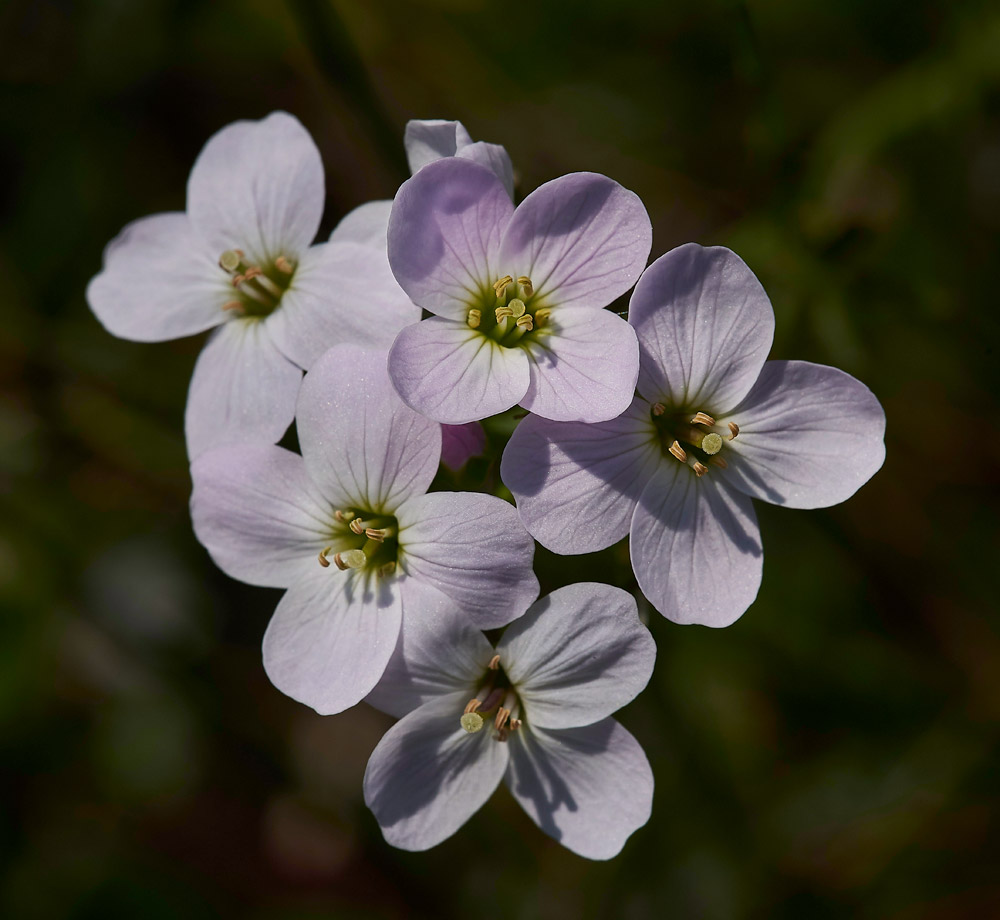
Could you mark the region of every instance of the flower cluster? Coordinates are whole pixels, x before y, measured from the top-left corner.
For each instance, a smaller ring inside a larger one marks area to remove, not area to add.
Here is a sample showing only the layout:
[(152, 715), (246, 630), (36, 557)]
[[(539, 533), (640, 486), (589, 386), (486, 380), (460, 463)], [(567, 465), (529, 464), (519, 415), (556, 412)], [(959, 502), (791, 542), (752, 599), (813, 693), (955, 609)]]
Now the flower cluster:
[[(502, 782), (543, 831), (588, 859), (613, 857), (651, 814), (653, 777), (641, 746), (611, 715), (641, 692), (652, 674), (656, 648), (632, 595), (615, 586), (578, 582), (541, 597), (533, 568), (534, 540), (560, 555), (597, 551), (627, 537), (638, 586), (653, 607), (673, 622), (727, 626), (750, 606), (761, 582), (763, 553), (752, 498), (803, 509), (846, 500), (882, 466), (885, 417), (867, 387), (840, 370), (800, 361), (768, 361), (775, 319), (762, 285), (734, 252), (688, 243), (647, 264), (653, 232), (640, 197), (605, 176), (580, 172), (548, 181), (515, 204), (512, 162), (502, 146), (474, 141), (458, 121), (409, 122), (404, 139), (412, 174), (391, 201), (369, 201), (343, 218), (326, 242), (315, 242), (325, 200), (320, 153), (296, 118), (277, 112), (258, 122), (236, 122), (210, 138), (190, 173), (186, 211), (141, 218), (112, 241), (86, 296), (109, 332), (148, 342), (216, 329), (194, 367), (186, 412), (194, 532), (222, 570), (247, 583), (285, 589), (263, 638), (263, 666), (276, 688), (327, 715), (365, 701), (399, 719), (374, 749), (364, 779), (364, 798), (391, 845), (420, 851), (450, 837)], [(517, 504), (502, 500), (492, 462), (472, 493), (442, 488), (474, 456), (501, 452), (500, 478)], [(506, 445), (487, 438), (480, 421), (520, 405), (520, 421)], [(626, 319), (607, 307), (631, 290)], [(293, 421), (299, 452), (279, 445)]]

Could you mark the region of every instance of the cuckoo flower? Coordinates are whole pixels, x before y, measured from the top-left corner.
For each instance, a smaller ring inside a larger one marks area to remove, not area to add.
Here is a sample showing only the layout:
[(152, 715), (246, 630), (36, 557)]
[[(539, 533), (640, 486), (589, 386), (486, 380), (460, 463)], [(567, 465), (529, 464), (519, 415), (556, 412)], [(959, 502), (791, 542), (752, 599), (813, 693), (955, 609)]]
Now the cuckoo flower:
[(838, 369), (800, 361), (765, 361), (773, 337), (774, 317), (767, 295), (748, 267), (730, 250), (686, 244), (657, 259), (644, 273), (631, 299), (629, 320), (637, 332), (641, 353), (638, 394), (622, 417), (600, 425), (548, 424), (529, 417), (516, 430), (505, 451), (500, 472), (530, 533), (546, 547), (560, 553), (596, 552), (629, 534), (632, 563), (641, 589), (660, 612), (675, 622), (725, 626), (737, 619), (754, 600), (761, 580), (762, 548), (751, 497), (794, 508), (824, 507), (846, 500), (879, 469), (884, 459), (884, 413), (876, 398), (862, 383)]
[(634, 598), (620, 589), (600, 584), (573, 584), (542, 598), (505, 631), (495, 649), (446, 598), (432, 616), (405, 622), (396, 653), (368, 702), (401, 718), (373, 751), (364, 779), (365, 799), (389, 843), (406, 850), (426, 850), (449, 837), (486, 802), (502, 779), (538, 827), (575, 852), (591, 859), (607, 859), (618, 853), (631, 833), (649, 820), (654, 779), (638, 741), (610, 716), (638, 694), (652, 674), (656, 647), (638, 618)]
[(602, 309), (633, 285), (645, 265), (652, 237), (649, 219), (639, 197), (606, 177), (590, 173), (574, 173), (541, 185), (515, 209), (506, 190), (493, 172), (468, 159), (453, 157), (430, 162), (400, 187), (393, 204), (388, 233), (389, 260), (397, 280), (414, 302), (436, 315), (401, 331), (390, 350), (389, 370), (398, 392), (411, 407), (441, 422), (456, 424), (480, 419), (519, 404), (548, 419), (594, 421), (613, 418), (629, 406), (638, 370), (638, 350), (633, 330), (618, 315)]
[(407, 408), (393, 391), (385, 370), (385, 354), (344, 345), (329, 350), (306, 375), (298, 400), (296, 423), (302, 456), (272, 445), (227, 445), (205, 453), (193, 463), (192, 515), (196, 534), (220, 567), (234, 578), (257, 585), (287, 588), (265, 633), (263, 648), (266, 672), (280, 690), (324, 713), (338, 712), (360, 701), (378, 681), (397, 642), (401, 619), (420, 618), (442, 592), (461, 606), (470, 622), (484, 628), (502, 625), (520, 614), (537, 595), (539, 586), (532, 572), (533, 545), (513, 507), (495, 496), (454, 492), (425, 493), (438, 468), (441, 446), (440, 427)]
[(398, 330), (420, 316), (392, 278), (384, 252), (349, 241), (312, 246), (324, 206), (324, 176), (319, 151), (302, 125), (287, 113), (276, 112), (261, 121), (238, 121), (217, 132), (199, 153), (188, 182), (187, 211), (154, 215), (132, 222), (106, 247), (103, 270), (91, 281), (86, 294), (92, 310), (111, 333), (135, 341), (162, 341), (219, 327), (199, 357), (191, 380), (185, 423), (189, 452), (193, 458), (213, 445), (241, 441), (276, 442), (291, 422), (302, 374), (328, 347), (342, 341), (387, 348)]

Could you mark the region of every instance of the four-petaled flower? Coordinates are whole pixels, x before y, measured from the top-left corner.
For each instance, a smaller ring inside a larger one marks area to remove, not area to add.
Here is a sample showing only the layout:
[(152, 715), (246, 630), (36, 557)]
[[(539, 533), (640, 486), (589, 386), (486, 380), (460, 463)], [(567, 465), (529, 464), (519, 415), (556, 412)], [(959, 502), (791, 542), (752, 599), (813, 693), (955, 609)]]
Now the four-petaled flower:
[(639, 338), (641, 357), (636, 399), (621, 417), (599, 425), (555, 424), (532, 416), (519, 425), (505, 451), (500, 472), (530, 533), (546, 547), (562, 554), (597, 551), (629, 534), (632, 563), (641, 589), (659, 611), (675, 622), (725, 626), (737, 619), (755, 598), (762, 575), (762, 548), (751, 497), (794, 508), (824, 507), (846, 500), (880, 468), (884, 459), (885, 413), (868, 387), (838, 369), (800, 361), (766, 361), (775, 327), (772, 308), (761, 285), (743, 261), (727, 249), (686, 244), (662, 256), (646, 270), (631, 298), (629, 319)]
[(538, 594), (538, 583), (532, 571), (533, 544), (511, 505), (491, 495), (456, 492), (425, 493), (438, 468), (441, 448), (440, 426), (405, 407), (393, 390), (385, 370), (385, 352), (369, 352), (354, 346), (336, 346), (317, 362), (303, 380), (295, 418), (302, 456), (272, 445), (228, 445), (205, 453), (192, 464), (192, 515), (196, 534), (219, 566), (232, 577), (257, 585), (287, 588), (265, 633), (263, 648), (266, 672), (280, 690), (323, 713), (338, 712), (358, 702), (374, 687), (395, 647), (402, 620), (420, 619), (425, 608), (435, 608), (442, 593), (460, 605), (469, 621), (484, 629), (503, 625), (519, 615)]
[(220, 326), (199, 356), (191, 382), (185, 420), (188, 449), (192, 458), (214, 445), (239, 442), (276, 443), (292, 420), (303, 371), (329, 347), (342, 341), (387, 349), (399, 329), (419, 318), (419, 313), (392, 278), (384, 251), (347, 240), (312, 246), (324, 207), (324, 176), (319, 151), (302, 125), (287, 113), (275, 112), (259, 122), (240, 121), (223, 128), (207, 142), (192, 168), (187, 191), (187, 211), (152, 215), (129, 224), (106, 248), (103, 269), (88, 285), (87, 301), (104, 326), (115, 335), (138, 341), (159, 341), (185, 336)]
[(618, 853), (631, 833), (648, 821), (654, 783), (647, 759), (635, 738), (610, 716), (637, 695), (652, 674), (656, 644), (639, 620), (634, 599), (619, 588), (585, 582), (562, 588), (536, 602), (504, 632), (495, 649), (453, 604), (443, 601), (433, 615), (405, 621), (396, 653), (368, 702), (402, 719), (385, 735), (372, 754), (364, 778), (364, 795), (388, 842), (403, 849), (424, 850), (445, 840), (483, 805), (503, 778), (516, 799), (540, 828), (580, 856), (605, 860)]
[(639, 198), (610, 179), (591, 173), (574, 173), (546, 183), (530, 194), (515, 210), (506, 189), (491, 170), (459, 156), (432, 161), (401, 186), (393, 203), (388, 232), (388, 256), (396, 279), (415, 303), (437, 315), (401, 330), (390, 351), (389, 370), (398, 392), (409, 405), (437, 421), (458, 424), (500, 413), (518, 404), (548, 419), (596, 421), (614, 418), (628, 407), (638, 371), (638, 350), (634, 332), (618, 315), (602, 309), (635, 284), (649, 255), (651, 223)]

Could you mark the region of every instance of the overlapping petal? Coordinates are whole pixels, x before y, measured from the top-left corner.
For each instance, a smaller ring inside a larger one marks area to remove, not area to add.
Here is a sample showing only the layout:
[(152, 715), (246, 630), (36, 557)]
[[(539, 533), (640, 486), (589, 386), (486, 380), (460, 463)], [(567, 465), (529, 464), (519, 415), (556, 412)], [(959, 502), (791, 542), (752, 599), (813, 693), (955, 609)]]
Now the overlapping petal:
[(389, 352), (388, 369), (397, 392), (408, 405), (428, 417), (447, 424), (462, 424), (503, 412), (515, 405), (524, 397), (530, 378), (528, 357), (522, 348), (506, 348), (469, 328), (465, 322), (433, 317), (406, 327), (398, 335)]
[(230, 320), (214, 333), (196, 361), (189, 389), (185, 417), (185, 430), (189, 456), (193, 459), (210, 448), (231, 443), (276, 443), (283, 435), (294, 418), (296, 398), (302, 377), (301, 370), (284, 356), (273, 343), (264, 323), (257, 320)]
[(683, 408), (720, 415), (735, 406), (747, 394), (758, 377), (772, 343), (775, 317), (766, 293), (753, 273), (736, 254), (722, 247), (705, 248), (691, 242), (673, 249), (652, 263), (640, 279), (630, 300), (629, 321), (637, 332), (640, 349), (639, 393), (651, 402), (664, 401)]
[(402, 567), (409, 577), (429, 583), (457, 602), (476, 626), (483, 629), (504, 625), (522, 614), (538, 595), (539, 585), (532, 571), (534, 543), (524, 528), (513, 506), (496, 497), (477, 493), (438, 492), (410, 498), (397, 509)]
[(408, 850), (425, 850), (450, 837), (487, 801), (500, 782), (508, 763), (508, 745), (497, 743), (490, 730), (469, 734), (460, 727), (460, 718), (468, 696), (460, 691), (428, 701), (402, 719), (386, 733), (371, 756), (364, 776), (364, 798), (390, 844)]
[(486, 443), (485, 431), (479, 422), (470, 422), (460, 425), (442, 425), (442, 453), (441, 462), (452, 471), (459, 471), (472, 457), (480, 455), (484, 450)]
[(246, 583), (272, 587), (289, 587), (305, 574), (314, 575), (318, 552), (326, 545), (333, 526), (329, 505), (318, 493), (300, 456), (277, 446), (266, 445), (237, 445), (217, 448), (198, 457), (191, 466), (193, 485), (191, 512), (195, 533), (217, 564), (227, 574)]
[(638, 496), (663, 459), (650, 418), (650, 404), (636, 397), (624, 414), (610, 421), (591, 425), (569, 422), (557, 424), (533, 415), (521, 421), (505, 449), (501, 465), (501, 477), (516, 498), (519, 515), (530, 533), (549, 550), (564, 554), (594, 552), (627, 536)]
[(547, 304), (595, 309), (605, 307), (635, 284), (645, 266), (651, 246), (652, 232), (649, 217), (639, 197), (607, 177), (592, 173), (581, 172), (563, 176), (542, 185), (525, 198), (506, 227), (500, 247), (500, 266), (515, 277), (526, 275), (531, 279), (537, 296)]
[(758, 525), (750, 499), (715, 479), (715, 470), (698, 479), (684, 463), (663, 464), (645, 486), (633, 516), (630, 538), (630, 555), (640, 588), (656, 609), (673, 622), (721, 627), (737, 620), (756, 597), (762, 574), (762, 551)]
[(371, 246), (385, 252), (387, 248), (387, 228), (392, 205), (392, 200), (374, 200), (363, 204), (355, 208), (343, 217), (331, 233), (330, 242), (341, 243), (345, 242)]
[(649, 630), (640, 622), (634, 598), (622, 589), (599, 583), (576, 583), (557, 590), (535, 602), (522, 617), (509, 626), (496, 646), (502, 666), (517, 690), (532, 728), (560, 729), (588, 725), (604, 718), (632, 700), (647, 684), (652, 672), (657, 650)]
[(496, 260), (501, 234), (513, 211), (513, 205), (502, 184), (490, 170), (466, 159), (451, 157), (431, 162), (401, 186), (394, 201), (388, 232), (388, 253), (393, 272), (398, 282), (415, 303), (434, 313), (464, 322), (470, 307), (478, 305), (481, 295), (498, 278)]
[(550, 420), (565, 421), (599, 422), (615, 418), (627, 409), (633, 398), (639, 367), (638, 346), (631, 325), (613, 313), (577, 307), (561, 307), (551, 315), (552, 334), (534, 339), (528, 348), (530, 379), (527, 391), (521, 402), (525, 408)]
[(391, 513), (404, 499), (425, 492), (438, 469), (441, 446), (440, 427), (404, 405), (394, 391), (385, 368), (385, 353), (366, 350), (352, 345), (338, 345), (322, 356), (307, 374), (300, 391), (296, 416), (298, 436), (307, 470), (334, 507), (359, 507), (370, 511)]
[(325, 196), (324, 174), (320, 154), (310, 135), (296, 118), (284, 112), (275, 112), (260, 121), (238, 121), (220, 130), (208, 141), (195, 162), (188, 181), (187, 214), (215, 259), (228, 249), (241, 249), (253, 262), (270, 262), (280, 256), (296, 260), (316, 236), (322, 214)]
[(272, 683), (284, 693), (326, 715), (340, 712), (361, 701), (374, 687), (383, 673), (396, 645), (400, 627), (402, 607), (398, 587), (392, 580), (369, 578), (367, 574), (353, 570), (342, 572), (335, 567), (321, 568), (318, 563), (314, 574), (301, 579), (287, 591), (278, 605), (266, 631), (263, 642), (264, 667)]
[(875, 396), (864, 384), (839, 369), (800, 361), (770, 361), (765, 364), (757, 383), (731, 416), (739, 425), (739, 436), (728, 444), (725, 452), (729, 465), (724, 477), (742, 492), (769, 502), (797, 508), (825, 507), (846, 500), (880, 468), (885, 458), (885, 414)]
[(513, 172), (510, 157), (501, 145), (474, 141), (460, 121), (432, 120), (410, 120), (405, 128), (404, 141), (411, 173), (415, 173), (426, 165), (441, 158), (457, 156), (471, 160), (490, 169), (503, 183), (509, 196), (513, 198)]
[(619, 852), (630, 835), (648, 821), (652, 808), (653, 776), (647, 758), (635, 738), (615, 720), (609, 718), (591, 725), (563, 730), (532, 729), (512, 733), (509, 740), (510, 762), (505, 780), (515, 798), (540, 828), (570, 850), (590, 859), (609, 859)]
[(280, 308), (267, 318), (268, 329), (275, 343), (287, 357), (307, 370), (328, 348), (341, 343), (356, 344), (367, 348), (387, 350), (400, 330), (420, 319), (420, 312), (398, 285), (391, 273), (385, 252), (374, 246), (352, 243), (329, 243), (311, 247), (303, 254), (288, 290), (283, 295)]
[(90, 281), (86, 294), (88, 303), (104, 327), (115, 336), (142, 342), (162, 341), (198, 333), (221, 323), (227, 318), (221, 306), (233, 298), (224, 273), (208, 256), (184, 213), (165, 213), (142, 218), (127, 225), (105, 249), (103, 270)]

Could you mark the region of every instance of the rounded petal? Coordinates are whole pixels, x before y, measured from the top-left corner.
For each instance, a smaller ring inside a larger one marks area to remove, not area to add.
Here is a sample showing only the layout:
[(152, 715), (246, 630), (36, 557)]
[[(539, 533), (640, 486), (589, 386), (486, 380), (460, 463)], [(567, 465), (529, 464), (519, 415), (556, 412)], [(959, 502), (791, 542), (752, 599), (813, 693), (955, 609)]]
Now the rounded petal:
[(508, 745), (497, 742), (491, 730), (470, 734), (460, 727), (460, 718), (467, 699), (465, 693), (453, 693), (429, 701), (409, 714), (389, 730), (372, 753), (364, 777), (364, 798), (379, 824), (385, 838), (391, 845), (408, 850), (425, 850), (450, 837), (487, 801), (500, 782), (508, 763)]
[(423, 120), (412, 119), (407, 122), (404, 133), (404, 145), (411, 173), (414, 174), (430, 163), (443, 158), (455, 156), (461, 146), (467, 146), (473, 141), (462, 123), (456, 120), (427, 119)]
[(652, 231), (648, 215), (639, 197), (607, 177), (595, 173), (580, 172), (563, 176), (542, 185), (524, 199), (507, 225), (500, 247), (500, 267), (515, 277), (526, 275), (531, 279), (537, 295), (548, 306), (556, 305), (600, 309), (631, 288), (641, 275), (650, 251)]
[(469, 159), (482, 165), (491, 170), (503, 184), (508, 195), (513, 201), (513, 168), (509, 155), (503, 146), (484, 142), (475, 142), (459, 148), (456, 155), (459, 157)]
[(320, 154), (310, 135), (296, 118), (279, 110), (258, 121), (238, 121), (223, 128), (210, 138), (195, 162), (188, 183), (187, 209), (193, 225), (209, 246), (211, 257), (217, 258), (228, 249), (241, 249), (255, 262), (270, 262), (282, 255), (297, 259), (316, 236), (325, 201), (325, 180)]
[(384, 252), (387, 250), (387, 228), (392, 205), (392, 200), (375, 200), (360, 205), (344, 216), (331, 233), (330, 242), (348, 242), (372, 247)]
[(530, 380), (528, 355), (522, 348), (505, 348), (461, 322), (437, 317), (432, 317), (402, 329), (389, 351), (388, 367), (394, 386), (404, 402), (422, 414), (446, 424), (463, 424), (503, 412), (515, 405), (524, 397)]
[(407, 497), (425, 493), (438, 469), (441, 449), (440, 426), (405, 406), (394, 391), (385, 368), (385, 352), (368, 351), (352, 345), (339, 345), (325, 353), (307, 374), (300, 391), (296, 415), (298, 436), (305, 463), (313, 479), (335, 507), (357, 507), (370, 511), (390, 513)]
[(504, 633), (497, 646), (501, 666), (515, 686), (524, 706), (524, 717), (531, 726), (558, 729), (590, 724), (608, 716), (632, 700), (647, 684), (652, 673), (657, 651), (650, 631), (640, 622), (634, 597), (622, 589), (599, 583), (577, 583), (559, 589), (533, 603), (524, 616), (514, 622)]
[(193, 484), (191, 511), (195, 534), (218, 566), (232, 577), (251, 584), (272, 587), (289, 587), (305, 574), (313, 575), (318, 564), (317, 554), (325, 546), (333, 526), (330, 509), (311, 481), (301, 457), (280, 447), (265, 445), (232, 445), (209, 451), (197, 458), (190, 467)]
[(857, 379), (835, 368), (799, 361), (770, 361), (765, 364), (756, 385), (728, 418), (739, 425), (739, 437), (727, 443), (724, 453), (729, 463), (724, 477), (742, 492), (769, 502), (796, 508), (825, 507), (846, 500), (876, 473), (884, 461), (885, 414), (875, 395)]
[(472, 457), (481, 455), (485, 448), (486, 442), (485, 432), (480, 422), (469, 422), (461, 425), (442, 425), (442, 455), (441, 462), (449, 469), (455, 472), (460, 471)]
[(505, 448), (501, 464), (501, 479), (514, 495), (522, 521), (532, 536), (548, 549), (564, 555), (598, 551), (627, 536), (636, 502), (646, 483), (663, 461), (647, 402), (637, 397), (622, 416), (599, 424), (555, 423), (533, 415), (521, 421)]
[(592, 859), (608, 859), (619, 853), (629, 836), (648, 821), (652, 808), (653, 774), (642, 748), (631, 734), (612, 718), (591, 725), (556, 731), (542, 729), (512, 732), (509, 739), (510, 763), (505, 780), (513, 795), (540, 829), (577, 854)]
[(408, 576), (430, 584), (459, 604), (477, 627), (483, 629), (501, 626), (522, 615), (538, 594), (539, 584), (532, 570), (534, 543), (524, 528), (513, 506), (494, 496), (477, 493), (437, 492), (411, 498), (398, 508), (400, 564)]
[(675, 623), (724, 627), (737, 620), (755, 599), (761, 580), (763, 556), (758, 525), (750, 498), (713, 479), (714, 470), (699, 479), (687, 465), (678, 462), (662, 466), (642, 492), (633, 517), (630, 536), (630, 551), (633, 568), (642, 591), (659, 612)]
[(498, 278), (496, 260), (501, 234), (513, 211), (513, 205), (502, 184), (491, 171), (467, 159), (451, 157), (432, 162), (403, 184), (395, 197), (388, 230), (388, 256), (395, 278), (415, 303), (436, 314), (464, 321), (471, 306), (479, 306), (483, 290), (488, 290)]
[(308, 248), (302, 257), (279, 308), (266, 319), (268, 329), (275, 343), (287, 357), (306, 370), (329, 348), (342, 343), (354, 344), (374, 349), (387, 350), (400, 330), (419, 320), (421, 311), (409, 299), (392, 276), (384, 250), (355, 243), (329, 243)]
[(281, 353), (273, 343), (264, 324), (256, 320), (230, 320), (216, 332), (199, 355), (190, 384), (185, 415), (185, 430), (189, 456), (193, 459), (210, 448), (231, 443), (277, 443), (293, 421), (296, 399), (302, 378), (301, 370)]
[(325, 715), (340, 712), (360, 702), (374, 687), (383, 673), (396, 645), (401, 621), (401, 605), (398, 587), (390, 580), (369, 580), (365, 574), (353, 571), (341, 572), (334, 566), (322, 570), (318, 565), (315, 574), (301, 580), (287, 591), (278, 605), (265, 633), (263, 644), (264, 667), (269, 679), (283, 693)]
[(486, 672), (494, 650), (481, 631), (476, 629), (462, 608), (438, 590), (415, 578), (402, 578), (400, 588), (403, 606), (402, 627), (396, 648), (381, 679), (366, 701), (377, 708), (397, 717), (405, 715), (430, 699), (459, 691), (466, 693), (466, 702), (471, 698), (477, 682)]
[(232, 298), (225, 275), (209, 256), (203, 242), (195, 235), (185, 213), (165, 213), (142, 218), (127, 225), (105, 249), (103, 270), (88, 283), (86, 295), (90, 308), (108, 331), (118, 337), (142, 342), (162, 341), (194, 334), (220, 324), (227, 318), (221, 306)]
[(600, 422), (615, 418), (627, 409), (633, 399), (639, 366), (638, 346), (632, 327), (618, 316), (605, 310), (560, 307), (551, 314), (551, 333), (542, 338), (534, 339), (528, 347), (530, 378), (528, 389), (521, 403), (529, 411), (551, 420), (566, 421)]
[(640, 370), (637, 390), (650, 402), (663, 401), (692, 411), (705, 411), (718, 416), (736, 405), (751, 389), (770, 350), (774, 329), (774, 314), (763, 287), (743, 261), (728, 249), (687, 243), (658, 258), (645, 271), (630, 300), (629, 321), (637, 332), (640, 350)]

